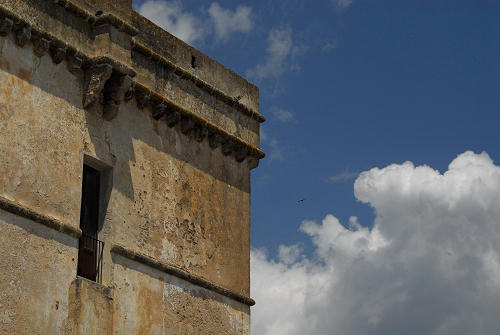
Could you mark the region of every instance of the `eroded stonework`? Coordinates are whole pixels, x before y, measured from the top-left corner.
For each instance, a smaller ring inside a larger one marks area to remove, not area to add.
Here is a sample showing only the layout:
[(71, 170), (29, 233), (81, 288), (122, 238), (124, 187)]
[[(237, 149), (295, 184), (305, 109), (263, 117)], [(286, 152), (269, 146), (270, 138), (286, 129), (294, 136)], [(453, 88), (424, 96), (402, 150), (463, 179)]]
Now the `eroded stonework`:
[[(258, 88), (166, 32), (132, 10), (131, 1), (63, 0), (1, 0), (0, 8), (0, 230), (0, 334), (250, 334), (250, 307), (254, 302), (249, 296), (250, 172), (265, 155), (259, 148), (259, 125), (265, 119), (258, 111)], [(82, 190), (82, 172), (84, 163), (101, 172), (98, 239), (104, 242), (99, 283), (77, 276)]]

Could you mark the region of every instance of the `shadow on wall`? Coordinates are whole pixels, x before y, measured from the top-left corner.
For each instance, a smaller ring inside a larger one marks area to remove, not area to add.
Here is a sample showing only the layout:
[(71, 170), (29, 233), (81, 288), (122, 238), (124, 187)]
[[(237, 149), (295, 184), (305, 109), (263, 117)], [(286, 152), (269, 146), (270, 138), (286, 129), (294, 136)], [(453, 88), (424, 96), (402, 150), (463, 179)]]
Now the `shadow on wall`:
[(123, 257), (113, 253), (112, 258), (114, 264), (119, 265), (126, 269), (130, 269), (143, 274), (149, 277), (171, 285), (175, 285), (179, 291), (184, 291), (189, 292), (189, 295), (202, 300), (209, 300), (217, 302), (232, 308), (242, 313), (250, 314), (250, 307), (244, 304), (211, 291), (192, 284), (177, 277), (164, 273), (145, 265)]
[(73, 237), (66, 234), (57, 231), (44, 225), (34, 222), (30, 219), (25, 218), (5, 211), (0, 211), (0, 219), (5, 221), (18, 227), (31, 234), (33, 234), (48, 241), (56, 241), (61, 244), (69, 247), (77, 249), (78, 247), (78, 240)]
[[(50, 78), (39, 78), (36, 73), (43, 60), (44, 65), (52, 64), (54, 72), (69, 71), (66, 61), (56, 65), (51, 62), (48, 53), (40, 58), (32, 54), (33, 60), (32, 68), (14, 69), (18, 66), (12, 66), (8, 63), (16, 60), (6, 60), (0, 52), (0, 68), (14, 76), (35, 86), (47, 93), (66, 101), (84, 114), (84, 121), (97, 156), (101, 160), (107, 164), (112, 165), (119, 164), (120, 182), (115, 184), (116, 189), (121, 193), (129, 198), (134, 199), (133, 184), (129, 164), (136, 161), (135, 155), (134, 142), (147, 144), (156, 151), (168, 154), (177, 160), (182, 161), (211, 176), (242, 191), (249, 193), (250, 187), (246, 162), (238, 163), (231, 158), (223, 155), (219, 149), (215, 150), (211, 149), (206, 140), (200, 143), (190, 137), (183, 134), (175, 128), (168, 128), (163, 121), (152, 118), (150, 108), (140, 110), (136, 105), (135, 99), (121, 105), (118, 116), (115, 120), (109, 122), (102, 119), (102, 106), (96, 102), (88, 111), (83, 110), (83, 92), (84, 74), (82, 70), (73, 73), (81, 84), (75, 88), (79, 93), (69, 95), (65, 93), (67, 89), (59, 89), (50, 82)], [(143, 125), (142, 129), (127, 121), (126, 119), (138, 121)], [(0, 37), (0, 43), (5, 42), (13, 36)], [(29, 43), (23, 48), (28, 48), (32, 51), (33, 46)], [(236, 164), (245, 164), (243, 170)], [(234, 173), (241, 169), (242, 173)]]

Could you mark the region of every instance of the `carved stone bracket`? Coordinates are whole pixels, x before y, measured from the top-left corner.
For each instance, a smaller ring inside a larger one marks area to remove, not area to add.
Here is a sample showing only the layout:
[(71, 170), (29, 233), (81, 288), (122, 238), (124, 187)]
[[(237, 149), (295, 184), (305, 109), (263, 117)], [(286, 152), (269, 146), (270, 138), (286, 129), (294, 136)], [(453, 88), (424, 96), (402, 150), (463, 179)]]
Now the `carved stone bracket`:
[(104, 87), (103, 94), (104, 103), (103, 112), (103, 118), (108, 121), (113, 120), (117, 116), (120, 104), (124, 101), (130, 100), (134, 85), (132, 79), (129, 75), (125, 75), (118, 73), (113, 73), (110, 78), (107, 82)]
[(202, 142), (204, 139), (208, 134), (208, 129), (203, 125), (196, 128), (195, 127), (194, 137), (197, 142)]
[(22, 25), (17, 29), (16, 33), (16, 37), (15, 41), (18, 46), (23, 47), (24, 47), (31, 38), (31, 26), (27, 25)]
[(0, 23), (0, 36), (7, 36), (12, 30), (14, 25), (14, 21), (11, 19), (6, 17), (2, 19)]
[(112, 75), (112, 66), (108, 64), (99, 64), (91, 66), (85, 73), (85, 78), (83, 98), (83, 107), (87, 108), (95, 102), (102, 99), (102, 92), (106, 83)]
[(181, 118), (181, 132), (186, 135), (187, 134), (192, 130), (195, 126), (194, 120), (190, 117), (189, 116), (185, 116)]
[(234, 147), (234, 144), (232, 140), (230, 139), (226, 139), (222, 144), (221, 150), (222, 148), (222, 153), (226, 156), (230, 155), (233, 151)]
[(254, 155), (249, 155), (247, 158), (247, 163), (250, 170), (251, 170), (258, 167), (260, 159), (260, 158)]
[(68, 52), (67, 55), (68, 63), (67, 61), (68, 70), (73, 73), (78, 73), (82, 68), (84, 61), (84, 56), (78, 52)]
[(131, 77), (128, 75), (123, 75), (115, 74), (111, 76), (111, 77), (106, 87), (106, 94), (108, 98), (114, 101), (118, 104), (123, 101), (130, 100), (130, 92), (133, 88), (134, 84)]
[(155, 120), (159, 120), (161, 118), (166, 114), (167, 110), (167, 105), (163, 103), (158, 103), (153, 107), (152, 116)]
[(146, 108), (149, 104), (151, 99), (151, 96), (149, 92), (144, 90), (136, 90), (135, 95), (138, 107), (141, 109), (142, 109)]
[(248, 151), (246, 147), (241, 145), (237, 145), (235, 150), (234, 151), (235, 158), (237, 162), (242, 162), (247, 157), (248, 153)]
[(36, 56), (41, 57), (47, 53), (50, 47), (50, 45), (51, 41), (45, 38), (41, 37), (33, 40), (34, 52)]
[(218, 148), (221, 143), (221, 137), (218, 133), (211, 131), (208, 136), (209, 146), (213, 149), (214, 149)]
[(169, 109), (165, 117), (165, 120), (168, 126), (168, 127), (172, 128), (173, 127), (181, 120), (181, 113), (175, 110)]
[(51, 56), (52, 60), (55, 64), (59, 64), (66, 58), (67, 48), (66, 46), (59, 46), (52, 44), (50, 47), (49, 52)]

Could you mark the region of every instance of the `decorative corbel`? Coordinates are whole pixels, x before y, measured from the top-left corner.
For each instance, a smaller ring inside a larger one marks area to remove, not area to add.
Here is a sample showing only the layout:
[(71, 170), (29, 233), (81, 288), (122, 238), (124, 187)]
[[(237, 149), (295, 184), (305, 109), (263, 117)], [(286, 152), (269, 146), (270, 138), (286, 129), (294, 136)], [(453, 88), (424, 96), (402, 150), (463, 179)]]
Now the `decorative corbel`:
[(119, 106), (122, 102), (126, 100), (126, 96), (133, 85), (133, 82), (130, 76), (116, 73), (111, 75), (104, 87), (103, 93), (104, 101), (103, 113), (103, 117), (106, 121), (110, 121), (114, 119), (118, 114)]
[(175, 126), (181, 119), (181, 113), (178, 111), (173, 109), (169, 109), (167, 112), (166, 117), (164, 118), (169, 128), (170, 127), (171, 128)]
[(249, 169), (251, 170), (257, 167), (258, 167), (260, 159), (256, 156), (252, 154), (249, 154), (248, 158), (247, 156), (247, 164)]
[(59, 64), (66, 58), (67, 48), (66, 46), (60, 46), (52, 44), (50, 47), (49, 52), (51, 56), (52, 60), (55, 64)]
[(237, 145), (234, 151), (234, 155), (237, 162), (242, 162), (246, 158), (248, 154), (248, 150), (247, 149), (244, 145)]
[(34, 52), (36, 56), (41, 57), (47, 53), (50, 47), (51, 41), (45, 38), (41, 37), (40, 37), (33, 40)]
[(234, 147), (234, 144), (232, 140), (228, 138), (224, 140), (221, 147), (222, 153), (226, 156), (230, 155), (233, 151)]
[(27, 25), (22, 25), (16, 32), (16, 37), (15, 41), (18, 46), (23, 47), (25, 46), (27, 42), (31, 39), (31, 26)]
[(208, 129), (203, 125), (201, 125), (195, 129), (195, 132), (194, 137), (197, 142), (202, 142), (205, 137), (207, 137), (208, 133)]
[(70, 72), (75, 74), (79, 72), (82, 68), (84, 61), (84, 56), (79, 52), (75, 50), (70, 50), (67, 54), (67, 63), (68, 69)]
[(134, 85), (132, 78), (128, 75), (112, 75), (106, 87), (106, 94), (108, 98), (113, 100), (119, 104), (123, 101), (131, 100), (130, 92)]
[(181, 118), (181, 132), (186, 135), (187, 134), (195, 127), (195, 123), (193, 119), (192, 118), (188, 116), (185, 116)]
[(132, 81), (131, 77), (127, 76), (130, 81), (130, 85), (129, 85), (127, 90), (124, 93), (123, 100), (126, 102), (130, 101), (134, 96), (135, 92), (135, 82)]
[(9, 18), (5, 17), (1, 20), (0, 25), (0, 36), (7, 36), (12, 30), (14, 25), (14, 21)]
[(156, 120), (158, 120), (164, 116), (167, 112), (167, 105), (162, 102), (157, 104), (153, 107), (152, 113), (152, 117)]
[(150, 94), (147, 90), (141, 89), (136, 89), (135, 94), (136, 99), (138, 107), (141, 109), (143, 109), (149, 105), (151, 99), (151, 95)]
[(214, 131), (210, 131), (208, 135), (209, 146), (213, 149), (216, 149), (221, 143), (221, 135)]
[(85, 76), (85, 80), (83, 96), (83, 107), (88, 108), (92, 104), (100, 99), (102, 95), (102, 92), (106, 83), (112, 75), (112, 66), (108, 64), (96, 64), (98, 65), (93, 65), (88, 69), (86, 71)]

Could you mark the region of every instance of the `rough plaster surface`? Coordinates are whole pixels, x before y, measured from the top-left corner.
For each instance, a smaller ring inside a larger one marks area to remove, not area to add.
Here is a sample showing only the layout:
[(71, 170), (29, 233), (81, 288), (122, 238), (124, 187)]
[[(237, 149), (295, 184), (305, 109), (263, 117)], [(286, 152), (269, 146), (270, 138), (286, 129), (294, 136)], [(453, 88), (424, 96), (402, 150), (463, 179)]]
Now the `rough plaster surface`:
[[(99, 239), (105, 241), (102, 286), (76, 277), (78, 240), (37, 223), (0, 210), (0, 334), (249, 334), (250, 306), (110, 252), (112, 244), (118, 244), (244, 296), (249, 294), (250, 169), (247, 165), (223, 154), (220, 147), (213, 149), (206, 140), (200, 142), (180, 130), (152, 117), (151, 107), (140, 110), (135, 99), (120, 103), (116, 117), (110, 122), (102, 120), (102, 104), (96, 103), (87, 110), (83, 110), (84, 70), (70, 71), (67, 61), (56, 65), (49, 54), (39, 57), (35, 56), (31, 41), (22, 48), (15, 44), (13, 33), (0, 39), (0, 195), (14, 203), (79, 228), (82, 166), (84, 162), (102, 170), (103, 180)], [(152, 70), (144, 63), (136, 63), (137, 72), (172, 100), (254, 145), (258, 145), (258, 122), (224, 105), (180, 79), (166, 76), (160, 71), (146, 78)], [(258, 109), (258, 89), (192, 48), (170, 37), (164, 42), (155, 41), (151, 36), (138, 36), (141, 40), (165, 55), (166, 45), (175, 45), (171, 60), (186, 68), (192, 52), (199, 53), (201, 68), (188, 71), (232, 94), (228, 87), (245, 93), (246, 104)], [(2, 3), (60, 38), (95, 52), (88, 25), (77, 26), (75, 17), (64, 16), (64, 9), (53, 10), (53, 2), (21, 0)], [(126, 49), (110, 48), (109, 52), (122, 60), (126, 58)], [(144, 21), (121, 6), (117, 13), (129, 14), (135, 25)], [(212, 70), (219, 74), (217, 78), (208, 78)], [(81, 6), (96, 6), (80, 0)], [(162, 32), (155, 30), (155, 39)]]
[(68, 312), (68, 291), (70, 284), (76, 276), (76, 267), (78, 240), (50, 229), (44, 226), (0, 210), (0, 243), (2, 254), (0, 258), (0, 320), (0, 334), (64, 334)]
[[(208, 335), (249, 334), (249, 307), (201, 288), (192, 285), (184, 281), (121, 257), (115, 255), (115, 295), (114, 326), (115, 334), (124, 334), (128, 332), (136, 334), (167, 335), (179, 334), (186, 335)], [(131, 309), (140, 313), (130, 313)]]
[(38, 59), (33, 53), (31, 44), (21, 49), (10, 38), (0, 38), (0, 124), (0, 172), (0, 194), (7, 198), (24, 202), (34, 209), (72, 224), (78, 227), (81, 186), (81, 169), (80, 164), (83, 147), (82, 142), (83, 112), (77, 106), (82, 104), (79, 78), (69, 73), (65, 68), (65, 64), (54, 65), (48, 55)]
[[(199, 143), (155, 121), (145, 113), (138, 112), (130, 105), (124, 105), (124, 109), (114, 121), (108, 135), (110, 151), (116, 158), (114, 203), (121, 205), (113, 208), (114, 215), (122, 221), (114, 230), (114, 240), (119, 244), (169, 262), (234, 290), (249, 286), (248, 260), (249, 224), (249, 175), (243, 171), (234, 160), (227, 159), (218, 151), (209, 150), (207, 143)], [(121, 129), (130, 129), (132, 138), (129, 143), (121, 141)], [(242, 294), (248, 294), (248, 290), (242, 290)]]

